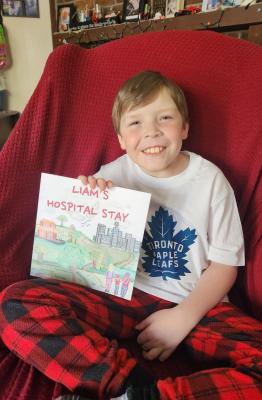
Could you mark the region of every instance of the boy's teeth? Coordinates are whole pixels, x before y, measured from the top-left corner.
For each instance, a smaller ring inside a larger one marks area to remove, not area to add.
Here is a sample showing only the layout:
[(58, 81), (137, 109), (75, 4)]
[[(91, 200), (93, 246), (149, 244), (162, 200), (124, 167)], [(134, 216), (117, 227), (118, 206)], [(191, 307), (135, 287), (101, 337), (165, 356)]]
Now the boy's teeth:
[(163, 149), (163, 147), (157, 146), (158, 147), (153, 147), (145, 149), (144, 152), (145, 153), (151, 154), (160, 153)]

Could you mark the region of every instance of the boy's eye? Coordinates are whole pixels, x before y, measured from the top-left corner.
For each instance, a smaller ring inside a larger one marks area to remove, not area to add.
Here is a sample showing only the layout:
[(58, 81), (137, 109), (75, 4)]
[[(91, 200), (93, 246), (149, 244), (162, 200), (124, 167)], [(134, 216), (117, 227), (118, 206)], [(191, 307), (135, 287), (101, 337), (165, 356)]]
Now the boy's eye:
[(131, 121), (129, 124), (129, 126), (134, 126), (139, 124), (141, 122), (137, 120), (135, 121)]
[(170, 115), (164, 115), (160, 117), (160, 120), (166, 120), (174, 118)]

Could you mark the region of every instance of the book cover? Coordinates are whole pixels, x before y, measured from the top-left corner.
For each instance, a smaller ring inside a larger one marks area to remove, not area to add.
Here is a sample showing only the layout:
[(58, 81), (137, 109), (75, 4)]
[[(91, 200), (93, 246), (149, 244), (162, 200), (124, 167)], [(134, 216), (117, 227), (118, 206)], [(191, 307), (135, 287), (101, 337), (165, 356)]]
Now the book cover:
[(133, 288), (151, 195), (143, 192), (116, 187), (102, 191), (97, 187), (92, 190), (89, 185), (85, 186), (77, 179), (42, 173), (41, 180), (31, 266), (31, 276), (55, 278), (69, 281), (130, 300), (132, 295)]

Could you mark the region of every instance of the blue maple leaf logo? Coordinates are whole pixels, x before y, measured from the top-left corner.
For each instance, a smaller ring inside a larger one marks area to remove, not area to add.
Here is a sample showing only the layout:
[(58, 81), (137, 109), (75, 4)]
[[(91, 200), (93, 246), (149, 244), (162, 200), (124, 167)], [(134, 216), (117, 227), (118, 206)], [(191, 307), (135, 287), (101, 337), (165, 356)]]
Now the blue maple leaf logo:
[(188, 261), (186, 258), (187, 253), (197, 237), (195, 230), (187, 228), (176, 233), (175, 232), (175, 227), (177, 223), (169, 213), (161, 207), (160, 207), (148, 224), (150, 228), (150, 235), (146, 230), (143, 239), (142, 246), (145, 252), (145, 256), (142, 259), (143, 269), (151, 275), (149, 276), (156, 277), (162, 276), (163, 280), (167, 280), (167, 277), (174, 279), (180, 280), (181, 276), (185, 276), (186, 273), (190, 273), (190, 270), (186, 266)]

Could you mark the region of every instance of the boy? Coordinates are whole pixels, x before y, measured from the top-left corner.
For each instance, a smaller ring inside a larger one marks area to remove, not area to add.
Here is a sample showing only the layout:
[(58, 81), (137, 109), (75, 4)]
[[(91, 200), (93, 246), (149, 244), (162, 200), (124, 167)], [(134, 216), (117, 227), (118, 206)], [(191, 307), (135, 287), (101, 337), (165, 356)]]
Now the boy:
[[(2, 338), (6, 345), (21, 358), (33, 365), (53, 380), (61, 383), (73, 391), (92, 398), (104, 400), (123, 394), (122, 399), (225, 399), (237, 397), (242, 399), (259, 398), (262, 394), (260, 378), (262, 361), (261, 338), (262, 327), (260, 323), (244, 315), (228, 302), (222, 302), (236, 279), (236, 266), (244, 264), (243, 237), (233, 191), (221, 172), (218, 168), (198, 155), (181, 150), (183, 140), (188, 137), (189, 121), (186, 101), (180, 88), (157, 72), (143, 72), (128, 80), (119, 91), (113, 107), (113, 121), (121, 147), (127, 154), (105, 166), (93, 177), (79, 177), (84, 184), (89, 183), (92, 187), (99, 186), (101, 190), (116, 185), (152, 193), (152, 197), (133, 296), (131, 301), (100, 293), (67, 282), (36, 279), (15, 284), (5, 290), (0, 299), (1, 303), (0, 326)], [(212, 358), (225, 367), (202, 371), (197, 374), (154, 382), (144, 373), (125, 349), (119, 348), (115, 339), (136, 337), (145, 359), (165, 361), (182, 341), (197, 360)]]

